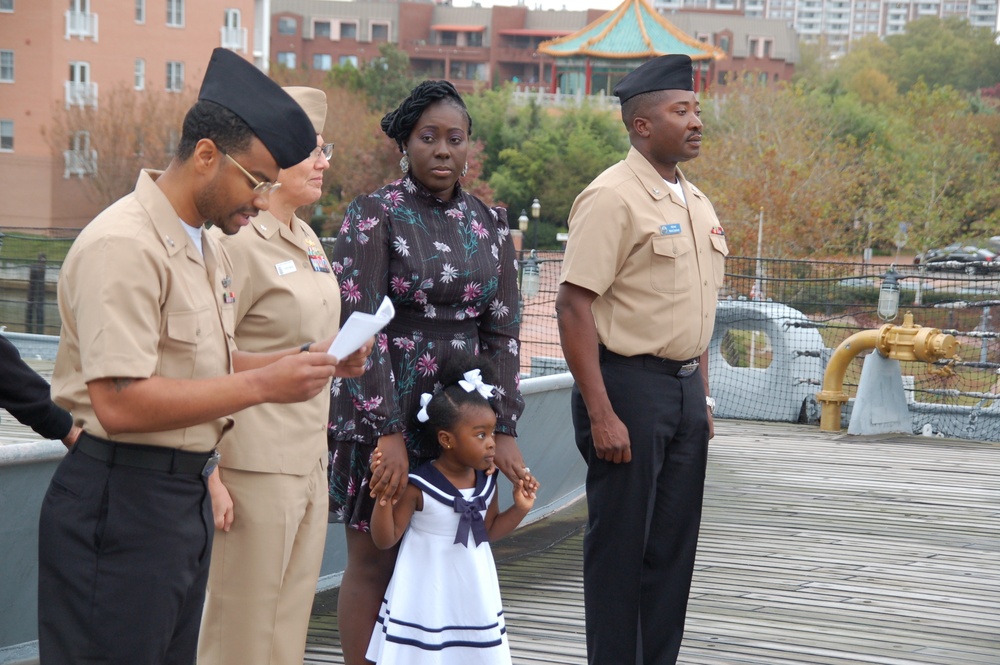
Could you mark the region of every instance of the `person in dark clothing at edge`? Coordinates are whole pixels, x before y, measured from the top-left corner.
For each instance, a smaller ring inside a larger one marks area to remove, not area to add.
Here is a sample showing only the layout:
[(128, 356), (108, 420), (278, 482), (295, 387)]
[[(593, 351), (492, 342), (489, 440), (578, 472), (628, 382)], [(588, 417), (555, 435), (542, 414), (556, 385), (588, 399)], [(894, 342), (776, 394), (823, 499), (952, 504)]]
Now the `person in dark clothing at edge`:
[(8, 339), (0, 334), (0, 407), (4, 408), (20, 422), (44, 438), (61, 441), (68, 447), (72, 446), (81, 430), (74, 425), (71, 413), (52, 402), (49, 383), (22, 360), (18, 348)]

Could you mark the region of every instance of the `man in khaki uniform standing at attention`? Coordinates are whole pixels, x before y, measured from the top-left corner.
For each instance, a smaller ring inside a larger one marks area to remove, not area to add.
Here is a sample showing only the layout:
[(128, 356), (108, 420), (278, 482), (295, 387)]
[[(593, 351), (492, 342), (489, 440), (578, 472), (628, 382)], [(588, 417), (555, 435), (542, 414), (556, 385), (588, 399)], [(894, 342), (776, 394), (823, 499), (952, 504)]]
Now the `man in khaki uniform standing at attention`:
[(569, 236), (556, 304), (562, 347), (575, 381), (571, 407), (578, 446), (587, 462), (588, 525), (584, 542), (584, 587), (587, 649), (590, 665), (670, 665), (676, 662), (681, 642), (698, 537), (708, 445), (712, 430), (706, 351), (713, 331), (718, 290), (722, 285), (727, 249), (724, 232), (707, 197), (684, 178), (677, 165), (699, 155), (702, 137), (699, 103), (692, 87), (692, 63), (688, 56), (668, 55), (648, 61), (625, 77), (616, 88), (632, 147), (626, 158), (597, 177), (576, 199), (569, 218)]
[[(330, 392), (326, 390), (299, 404), (261, 404), (234, 414), (235, 426), (222, 438), (220, 467), (209, 479), (216, 529), (198, 656), (198, 665), (279, 665), (303, 662), (307, 631), (324, 549), (328, 521), (327, 444)], [(302, 162), (279, 173), (281, 188), (270, 195), (270, 209), (258, 215), (241, 234), (219, 237), (233, 261), (236, 291), (236, 345), (243, 350), (268, 352), (296, 345), (306, 350), (340, 323), (340, 295), (337, 281), (314, 231), (293, 213), (298, 207), (315, 204), (322, 194), (322, 180), (334, 147), (321, 139), (327, 112), (327, 93), (310, 87), (289, 87), (283, 89), (302, 106), (314, 125), (314, 151)]]
[(217, 462), (216, 445), (232, 424), (230, 414), (263, 402), (298, 402), (325, 390), (333, 375), (360, 376), (367, 348), (338, 363), (324, 353), (301, 353), (298, 347), (262, 354), (238, 352), (233, 344), (235, 294), (229, 257), (214, 238), (201, 232), (206, 220), (232, 235), (268, 206), (268, 194), (281, 168), (300, 163), (315, 147), (315, 132), (301, 107), (254, 66), (228, 50), (214, 50), (198, 100), (187, 115), (175, 157), (164, 172), (142, 171), (134, 191), (108, 208), (84, 229), (68, 253), (59, 282), (59, 304), (63, 325), (53, 378), (54, 397), (84, 430), (55, 473), (42, 505), (39, 534), (39, 644), (41, 664), (189, 665), (194, 661), (214, 531), (207, 478)]

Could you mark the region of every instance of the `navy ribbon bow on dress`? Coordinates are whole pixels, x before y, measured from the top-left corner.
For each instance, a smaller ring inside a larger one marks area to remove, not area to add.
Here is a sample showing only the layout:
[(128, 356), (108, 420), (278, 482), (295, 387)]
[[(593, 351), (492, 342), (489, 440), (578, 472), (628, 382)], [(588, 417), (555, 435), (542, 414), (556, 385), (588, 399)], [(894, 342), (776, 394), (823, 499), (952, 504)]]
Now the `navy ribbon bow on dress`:
[(461, 497), (455, 497), (453, 503), (455, 512), (461, 513), (459, 524), (454, 543), (468, 547), (469, 532), (471, 530), (476, 546), (487, 540), (488, 536), (481, 512), (487, 508), (485, 496), (478, 496), (469, 501)]

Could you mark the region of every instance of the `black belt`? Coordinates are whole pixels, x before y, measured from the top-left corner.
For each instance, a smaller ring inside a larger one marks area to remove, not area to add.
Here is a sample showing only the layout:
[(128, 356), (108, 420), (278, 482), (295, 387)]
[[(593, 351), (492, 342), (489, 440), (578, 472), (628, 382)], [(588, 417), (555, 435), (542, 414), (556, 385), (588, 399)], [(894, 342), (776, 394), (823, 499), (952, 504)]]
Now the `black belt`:
[(630, 356), (624, 356), (611, 351), (599, 344), (599, 360), (604, 362), (638, 367), (680, 378), (684, 378), (693, 375), (697, 370), (700, 364), (697, 358), (684, 361), (678, 361), (645, 354)]
[(163, 472), (209, 476), (218, 465), (219, 455), (217, 451), (205, 453), (195, 453), (172, 448), (108, 441), (83, 432), (74, 445), (74, 449), (96, 460), (107, 462), (109, 466), (118, 465)]

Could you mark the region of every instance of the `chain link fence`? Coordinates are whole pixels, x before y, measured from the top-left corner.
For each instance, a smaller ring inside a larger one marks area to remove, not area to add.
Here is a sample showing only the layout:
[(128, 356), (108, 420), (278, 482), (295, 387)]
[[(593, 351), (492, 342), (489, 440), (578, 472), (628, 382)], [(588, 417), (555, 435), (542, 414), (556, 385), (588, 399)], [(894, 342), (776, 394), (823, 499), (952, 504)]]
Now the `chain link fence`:
[[(729, 257), (721, 296), (720, 314), (713, 343), (713, 362), (733, 371), (743, 383), (738, 390), (751, 400), (731, 400), (723, 415), (730, 418), (814, 421), (819, 417), (814, 395), (822, 388), (823, 374), (833, 350), (852, 334), (884, 325), (876, 313), (879, 291), (888, 265), (880, 264)], [(901, 324), (904, 312), (911, 312), (916, 325), (939, 329), (956, 337), (960, 343), (959, 357), (933, 363), (901, 362), (906, 397), (914, 412), (914, 432), (1000, 441), (1000, 326), (995, 315), (1000, 309), (1000, 272), (985, 264), (969, 271), (965, 265), (930, 273), (925, 266), (897, 265), (900, 289), (900, 312), (894, 323)], [(66, 239), (51, 239), (43, 246), (60, 260), (39, 260), (46, 251), (31, 247), (34, 256), (8, 255), (9, 234), (0, 248), (0, 323), (8, 332), (58, 335), (59, 321), (54, 291)], [(563, 253), (543, 251), (521, 255), (522, 373), (525, 377), (565, 372), (554, 307)], [(844, 391), (854, 397), (865, 353), (852, 359), (845, 374)], [(799, 361), (779, 379), (764, 378), (791, 359)], [(753, 402), (791, 404), (789, 408), (762, 412)]]

